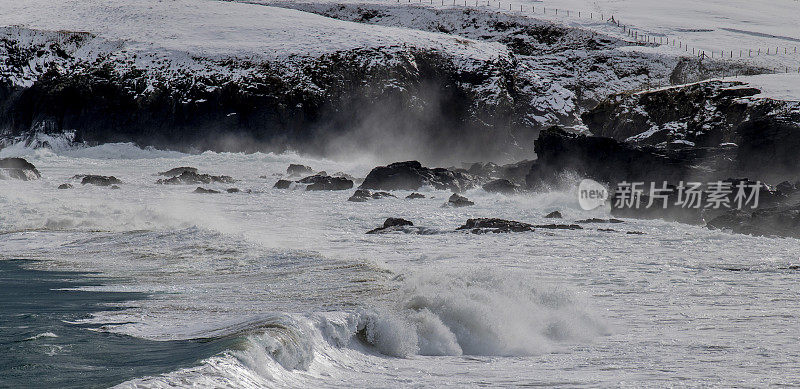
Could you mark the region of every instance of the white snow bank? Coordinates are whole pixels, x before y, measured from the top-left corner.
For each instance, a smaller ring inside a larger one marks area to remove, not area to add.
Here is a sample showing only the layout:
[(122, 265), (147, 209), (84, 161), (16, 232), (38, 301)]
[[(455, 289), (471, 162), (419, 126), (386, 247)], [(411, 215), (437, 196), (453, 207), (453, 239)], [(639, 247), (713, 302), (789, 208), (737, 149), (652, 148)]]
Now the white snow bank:
[(70, 1), (34, 0), (0, 0), (0, 26), (18, 26), (32, 29), (56, 31), (81, 31), (90, 32), (107, 39), (125, 41), (128, 49), (148, 51), (161, 48), (206, 57), (231, 57), (270, 60), (293, 56), (314, 56), (342, 50), (408, 45), (481, 60), (491, 59), (506, 54), (506, 49), (500, 44), (484, 43), (442, 34), (340, 21), (296, 10), (240, 3), (205, 0), (74, 0)]
[(747, 84), (739, 87), (753, 87), (759, 89), (761, 93), (752, 97), (757, 98), (767, 98), (777, 100), (792, 101), (796, 101), (800, 102), (800, 74), (767, 74), (763, 75), (740, 77), (736, 78), (737, 81), (741, 81)]

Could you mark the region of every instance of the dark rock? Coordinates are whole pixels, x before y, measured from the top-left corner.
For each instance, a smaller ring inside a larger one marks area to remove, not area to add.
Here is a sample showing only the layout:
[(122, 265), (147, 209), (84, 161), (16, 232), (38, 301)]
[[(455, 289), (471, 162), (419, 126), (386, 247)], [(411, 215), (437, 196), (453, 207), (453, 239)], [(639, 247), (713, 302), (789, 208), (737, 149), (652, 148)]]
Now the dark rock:
[(90, 184), (98, 186), (107, 186), (114, 185), (123, 183), (120, 180), (113, 176), (88, 175), (83, 175), (81, 181), (82, 185)]
[(367, 232), (367, 234), (373, 234), (385, 232), (393, 230), (396, 230), (401, 227), (408, 226), (413, 226), (413, 222), (400, 218), (387, 218), (384, 222), (382, 227), (376, 228)]
[(113, 185), (109, 188), (113, 190), (119, 189), (121, 188), (117, 185)]
[(74, 186), (68, 183), (65, 183), (58, 186), (58, 189), (72, 189), (73, 187)]
[(192, 167), (176, 167), (164, 172), (159, 172), (158, 175), (172, 177), (180, 175), (184, 173), (185, 172), (193, 173), (197, 173), (199, 169)]
[(686, 160), (662, 155), (653, 150), (641, 149), (622, 143), (610, 138), (593, 137), (568, 133), (557, 127), (552, 127), (541, 132), (535, 143), (534, 149), (538, 157), (526, 178), (528, 188), (533, 189), (558, 184), (564, 173), (574, 173), (581, 177), (591, 178), (601, 182), (616, 184), (623, 181), (634, 182), (676, 182), (694, 174), (699, 174)]
[(584, 229), (580, 226), (575, 224), (565, 225), (567, 224), (543, 224), (541, 225), (534, 225), (534, 228), (548, 229), (567, 230), (579, 230)]
[(612, 218), (608, 219), (591, 218), (589, 219), (585, 219), (576, 221), (576, 223), (624, 223), (624, 221), (622, 220)]
[(18, 158), (4, 158), (0, 159), (0, 179), (7, 177), (13, 179), (17, 179), (25, 181), (37, 179), (41, 178), (41, 175), (34, 165), (22, 158)]
[(465, 224), (457, 228), (457, 230), (471, 230), (469, 231), (476, 234), (487, 233), (500, 233), (519, 232), (534, 231), (533, 226), (526, 223), (495, 218), (479, 218), (477, 219), (468, 219)]
[(310, 175), (314, 174), (314, 170), (310, 167), (304, 165), (298, 164), (290, 164), (286, 171), (289, 176), (301, 176)]
[(419, 193), (414, 192), (405, 197), (407, 199), (419, 199), (427, 197)]
[(775, 186), (775, 190), (780, 193), (784, 195), (792, 195), (798, 191), (798, 182), (784, 181)]
[(456, 172), (442, 168), (436, 168), (432, 169), (424, 167), (417, 161), (396, 162), (387, 166), (380, 166), (373, 169), (367, 176), (359, 188), (378, 190), (417, 190), (422, 187), (428, 185), (440, 190), (450, 190), (456, 192), (461, 192), (476, 186), (476, 177), (464, 172)]
[(510, 181), (506, 179), (497, 179), (485, 184), (482, 188), (487, 192), (493, 193), (512, 194), (516, 193), (518, 191), (519, 187)]
[(230, 193), (238, 193), (241, 191), (237, 188), (229, 188), (225, 190), (227, 191), (225, 192)]
[[(743, 175), (756, 176), (774, 182), (795, 178), (800, 166), (800, 159), (795, 157), (800, 146), (800, 102), (755, 97), (761, 92), (738, 81), (724, 81), (714, 80), (677, 87), (639, 93), (614, 96), (583, 115), (584, 122), (593, 134), (611, 138), (640, 146), (652, 146), (666, 151), (673, 149), (687, 149), (700, 155), (706, 155), (702, 159), (713, 165), (713, 171), (726, 175)], [(721, 145), (728, 145), (729, 151)]]
[(617, 232), (617, 230), (611, 229), (610, 228), (606, 229), (601, 228), (599, 229), (598, 230), (598, 231), (605, 232)]
[(788, 207), (784, 206), (761, 209), (751, 212), (732, 210), (713, 219), (707, 223), (707, 227), (711, 229), (722, 229), (731, 231), (737, 233), (760, 236), (775, 236), (800, 238), (800, 205)]
[(355, 183), (357, 180), (357, 178), (353, 177), (353, 176), (343, 172), (337, 172), (331, 175), (333, 177), (338, 177), (347, 179), (352, 181)]
[(157, 180), (156, 184), (183, 184), (194, 185), (198, 184), (221, 183), (230, 184), (236, 182), (233, 178), (225, 175), (215, 176), (207, 174), (201, 174), (186, 170), (178, 175), (167, 179), (161, 179)]
[(364, 189), (357, 189), (353, 195), (347, 201), (360, 202), (364, 202), (370, 199), (378, 199), (390, 197), (397, 197), (388, 192), (379, 191), (373, 193), (368, 190)]
[(562, 214), (558, 211), (553, 211), (545, 216), (545, 218), (562, 218)]
[(455, 207), (459, 207), (470, 206), (474, 205), (474, 202), (470, 201), (465, 197), (454, 193), (450, 197), (447, 204), (445, 205), (449, 205)]
[(200, 187), (197, 187), (194, 191), (193, 193), (206, 194), (217, 194), (221, 192), (212, 189), (208, 189)]
[(328, 190), (332, 191), (339, 190), (347, 190), (353, 188), (354, 184), (353, 181), (343, 178), (316, 174), (318, 175), (308, 176), (296, 182), (309, 185), (306, 188), (307, 191), (311, 191)]
[(639, 231), (627, 231), (626, 234), (631, 235), (643, 235), (646, 233)]
[(274, 185), (273, 188), (278, 189), (289, 189), (292, 183), (292, 181), (286, 180), (280, 179), (282, 180), (278, 180)]

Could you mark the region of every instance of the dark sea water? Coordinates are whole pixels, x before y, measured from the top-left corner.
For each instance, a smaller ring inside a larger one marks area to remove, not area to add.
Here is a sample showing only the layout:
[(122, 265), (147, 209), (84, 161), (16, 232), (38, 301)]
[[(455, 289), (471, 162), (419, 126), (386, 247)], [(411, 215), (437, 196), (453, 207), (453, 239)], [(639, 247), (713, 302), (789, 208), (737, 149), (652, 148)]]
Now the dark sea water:
[(107, 304), (123, 305), (127, 301), (144, 299), (146, 295), (139, 293), (81, 291), (64, 289), (99, 284), (102, 280), (84, 273), (29, 270), (24, 260), (0, 260), (0, 387), (59, 387), (107, 387), (137, 377), (163, 373), (196, 364), (199, 360), (231, 347), (235, 339), (206, 339), (175, 341), (151, 341), (128, 336), (95, 331), (87, 326), (67, 323), (86, 317), (92, 312), (122, 309), (118, 307), (109, 308)]

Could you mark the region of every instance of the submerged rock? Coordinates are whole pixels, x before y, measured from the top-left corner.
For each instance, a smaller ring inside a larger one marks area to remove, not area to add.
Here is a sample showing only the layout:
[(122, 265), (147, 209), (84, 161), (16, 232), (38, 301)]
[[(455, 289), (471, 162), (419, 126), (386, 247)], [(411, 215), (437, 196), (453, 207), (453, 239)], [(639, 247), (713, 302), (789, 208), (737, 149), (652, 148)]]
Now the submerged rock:
[(456, 192), (461, 192), (476, 186), (476, 177), (464, 172), (450, 170), (442, 168), (432, 168), (423, 167), (419, 161), (396, 162), (386, 166), (380, 166), (372, 169), (359, 188), (378, 190), (417, 190), (424, 186), (431, 186), (436, 189), (443, 190), (450, 190)]
[(419, 193), (414, 192), (405, 197), (407, 199), (418, 199), (425, 198), (427, 197)]
[(197, 187), (193, 192), (193, 193), (206, 194), (217, 194), (221, 192), (212, 189), (208, 189), (200, 187)]
[(37, 179), (41, 178), (41, 175), (34, 165), (22, 158), (18, 158), (4, 158), (0, 159), (0, 179), (8, 178), (21, 180), (25, 181)]
[(506, 179), (498, 179), (490, 182), (486, 184), (481, 187), (487, 192), (493, 193), (512, 194), (517, 193), (519, 187), (510, 181)]
[(534, 228), (541, 229), (566, 230), (579, 230), (584, 229), (580, 226), (575, 224), (542, 224), (540, 225), (534, 225)]
[(457, 228), (457, 230), (471, 230), (469, 231), (476, 234), (491, 233), (501, 233), (518, 232), (535, 231), (531, 224), (495, 218), (478, 218), (476, 219), (468, 219), (465, 224)]
[(470, 206), (474, 205), (474, 202), (470, 201), (465, 197), (454, 193), (450, 197), (445, 205), (447, 205), (455, 207), (459, 207)]
[(225, 192), (230, 193), (238, 193), (241, 191), (237, 188), (229, 188), (225, 190), (227, 191)]
[(65, 183), (58, 186), (58, 189), (72, 189), (73, 187), (74, 186), (68, 183)]
[(562, 214), (558, 211), (554, 211), (543, 217), (548, 218), (562, 218)]
[(413, 226), (412, 222), (405, 219), (399, 218), (392, 218), (390, 217), (385, 220), (382, 227), (376, 228), (367, 232), (367, 234), (374, 234), (392, 231), (396, 231), (398, 228), (406, 226)]
[(81, 184), (84, 185), (89, 184), (99, 186), (108, 186), (120, 184), (123, 182), (113, 176), (89, 175), (77, 176), (81, 178)]
[(167, 179), (161, 179), (157, 180), (156, 184), (179, 184), (194, 185), (198, 184), (221, 183), (230, 184), (236, 181), (232, 177), (223, 175), (217, 176), (206, 174), (200, 174), (195, 171), (185, 170), (178, 175)]
[(314, 191), (325, 190), (330, 191), (347, 190), (353, 188), (354, 184), (352, 180), (340, 177), (334, 177), (319, 174), (307, 177), (306, 177), (296, 182), (303, 184), (309, 184), (306, 188), (307, 191)]
[(587, 219), (577, 220), (576, 223), (615, 223), (613, 224), (620, 223), (624, 223), (624, 221), (622, 220), (617, 219), (613, 218), (608, 219), (591, 218)]
[(158, 175), (170, 177), (172, 177), (183, 174), (185, 172), (193, 173), (197, 173), (199, 169), (192, 167), (178, 167), (170, 169), (164, 172), (159, 172)]

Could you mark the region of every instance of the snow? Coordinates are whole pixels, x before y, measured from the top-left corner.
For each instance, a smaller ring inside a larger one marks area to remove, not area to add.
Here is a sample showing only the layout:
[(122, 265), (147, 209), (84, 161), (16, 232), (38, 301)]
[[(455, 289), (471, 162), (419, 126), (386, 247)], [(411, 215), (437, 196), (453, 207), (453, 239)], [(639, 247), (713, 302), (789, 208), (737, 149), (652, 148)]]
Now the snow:
[(800, 102), (800, 74), (765, 74), (763, 75), (740, 77), (735, 80), (746, 83), (738, 88), (747, 87), (754, 87), (762, 92), (752, 98), (767, 98), (775, 100), (794, 101)]
[(1, 0), (0, 5), (0, 26), (13, 26), (52, 31), (86, 31), (109, 40), (126, 42), (129, 49), (143, 51), (163, 49), (208, 57), (223, 57), (251, 58), (255, 60), (271, 60), (293, 56), (317, 56), (342, 50), (409, 45), (446, 52), (481, 60), (489, 60), (505, 54), (505, 48), (500, 44), (483, 43), (451, 36), (401, 28), (382, 27), (341, 21), (290, 9), (208, 0), (169, 0), (157, 1), (135, 0), (131, 1), (115, 0), (58, 1), (40, 0), (25, 1)]

